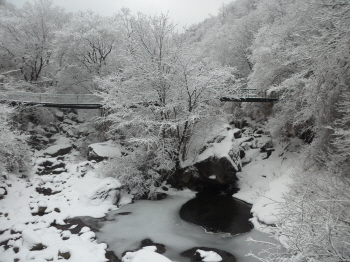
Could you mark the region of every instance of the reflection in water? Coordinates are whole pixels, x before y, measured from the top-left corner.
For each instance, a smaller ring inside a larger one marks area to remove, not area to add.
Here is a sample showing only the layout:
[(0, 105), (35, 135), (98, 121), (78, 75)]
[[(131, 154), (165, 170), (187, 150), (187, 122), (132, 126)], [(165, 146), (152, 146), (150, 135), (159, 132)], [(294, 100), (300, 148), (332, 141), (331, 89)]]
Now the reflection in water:
[[(234, 236), (233, 237), (228, 234), (215, 234), (207, 233), (200, 227), (182, 220), (179, 215), (179, 211), (182, 205), (189, 200), (188, 197), (174, 196), (169, 196), (165, 199), (160, 201), (154, 201), (140, 200), (135, 203), (124, 206), (118, 210), (110, 212), (107, 217), (107, 221), (97, 234), (98, 241), (107, 243), (110, 250), (113, 250), (120, 259), (122, 253), (128, 250), (134, 250), (139, 248), (142, 240), (148, 238), (155, 242), (160, 243), (165, 245), (166, 251), (165, 256), (175, 262), (189, 261), (188, 259), (180, 256), (180, 253), (191, 248), (200, 246), (221, 249), (233, 254), (239, 262), (257, 261), (256, 259), (244, 256), (251, 251), (256, 254), (261, 250), (263, 246), (256, 244), (249, 244), (245, 241), (249, 236), (256, 240), (267, 241), (273, 241), (269, 236), (254, 229), (248, 233)], [(125, 212), (131, 212), (129, 215)]]

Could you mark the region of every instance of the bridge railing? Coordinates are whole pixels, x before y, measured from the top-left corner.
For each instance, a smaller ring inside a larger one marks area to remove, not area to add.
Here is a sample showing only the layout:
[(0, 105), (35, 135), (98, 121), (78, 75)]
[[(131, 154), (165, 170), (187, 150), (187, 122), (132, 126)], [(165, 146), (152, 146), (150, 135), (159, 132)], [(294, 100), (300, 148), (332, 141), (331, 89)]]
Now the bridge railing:
[(96, 104), (100, 104), (102, 99), (96, 95), (88, 94), (59, 94), (41, 93), (19, 92), (0, 92), (0, 100), (3, 100), (15, 102), (29, 103), (46, 104), (72, 104), (79, 105)]
[(278, 95), (275, 93), (271, 93), (263, 92), (263, 94), (260, 90), (254, 89), (241, 88), (237, 89), (233, 89), (228, 92), (229, 93), (224, 95), (228, 96), (232, 96), (232, 98), (241, 99), (246, 99), (250, 98), (255, 99), (253, 98), (259, 99), (257, 98), (264, 99), (278, 99)]

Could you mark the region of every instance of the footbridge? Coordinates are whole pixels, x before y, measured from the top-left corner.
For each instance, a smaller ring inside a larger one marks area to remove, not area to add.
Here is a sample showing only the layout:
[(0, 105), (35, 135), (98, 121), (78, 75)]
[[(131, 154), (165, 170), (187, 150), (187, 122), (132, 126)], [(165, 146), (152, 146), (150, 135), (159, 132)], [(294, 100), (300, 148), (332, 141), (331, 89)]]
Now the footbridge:
[(278, 95), (274, 92), (269, 93), (260, 91), (256, 89), (237, 88), (239, 89), (234, 89), (228, 90), (227, 94), (223, 95), (220, 99), (220, 101), (225, 102), (275, 102), (279, 100), (279, 99)]
[(99, 96), (91, 94), (60, 94), (42, 93), (20, 92), (0, 92), (0, 101), (7, 102), (13, 104), (38, 105), (36, 106), (51, 107), (65, 108), (90, 109), (102, 108), (102, 100)]
[[(9, 103), (14, 104), (37, 105), (37, 106), (50, 107), (67, 108), (94, 109), (103, 107), (102, 98), (96, 95), (92, 94), (60, 94), (42, 93), (20, 92), (8, 91), (6, 92), (0, 92), (0, 101)], [(221, 96), (220, 101), (225, 102), (273, 102), (278, 101), (278, 96), (271, 94), (267, 95), (266, 93), (262, 95), (258, 93), (256, 89), (234, 89), (231, 91), (224, 95), (226, 96)]]

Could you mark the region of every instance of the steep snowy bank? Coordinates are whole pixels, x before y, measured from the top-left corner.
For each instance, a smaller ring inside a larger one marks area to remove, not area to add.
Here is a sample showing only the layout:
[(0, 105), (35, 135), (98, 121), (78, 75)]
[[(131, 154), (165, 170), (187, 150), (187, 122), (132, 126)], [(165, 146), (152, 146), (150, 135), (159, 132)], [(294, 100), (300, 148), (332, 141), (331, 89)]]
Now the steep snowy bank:
[[(253, 218), (251, 220), (256, 228), (260, 228), (260, 222), (267, 224), (273, 224), (278, 222), (277, 218), (279, 210), (278, 206), (283, 200), (283, 195), (288, 189), (288, 184), (292, 182), (291, 173), (292, 173), (298, 157), (298, 153), (303, 142), (299, 139), (294, 138), (285, 143), (274, 140), (268, 135), (260, 134), (247, 144), (245, 136), (236, 140), (240, 145), (245, 147), (245, 157), (242, 161), (249, 161), (242, 169), (242, 171), (237, 173), (239, 191), (232, 196), (253, 204), (252, 211)], [(264, 148), (268, 143), (270, 148)]]

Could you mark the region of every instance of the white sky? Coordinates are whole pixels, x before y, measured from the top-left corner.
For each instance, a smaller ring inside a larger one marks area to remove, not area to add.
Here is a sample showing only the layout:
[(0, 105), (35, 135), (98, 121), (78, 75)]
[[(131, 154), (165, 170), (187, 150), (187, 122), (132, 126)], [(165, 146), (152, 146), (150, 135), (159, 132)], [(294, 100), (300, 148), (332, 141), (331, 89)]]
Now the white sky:
[[(122, 6), (129, 8), (133, 14), (140, 12), (150, 15), (165, 13), (164, 14), (168, 13), (175, 23), (177, 23), (181, 27), (186, 26), (203, 21), (204, 19), (209, 17), (210, 14), (215, 16), (218, 12), (218, 9), (224, 4), (232, 2), (232, 0), (53, 0), (54, 4), (63, 7), (68, 11), (75, 12), (81, 10), (92, 10), (103, 15), (111, 15), (118, 12)], [(7, 2), (20, 6), (27, 0), (7, 0)]]

